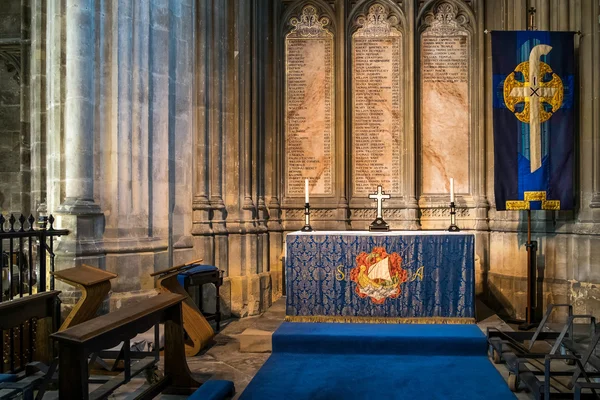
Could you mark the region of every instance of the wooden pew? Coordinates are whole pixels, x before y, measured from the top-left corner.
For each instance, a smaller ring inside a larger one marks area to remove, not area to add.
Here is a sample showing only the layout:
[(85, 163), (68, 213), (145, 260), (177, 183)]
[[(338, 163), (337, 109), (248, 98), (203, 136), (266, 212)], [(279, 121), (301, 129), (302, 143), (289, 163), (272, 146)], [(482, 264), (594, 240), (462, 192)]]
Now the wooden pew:
[(202, 314), (187, 292), (179, 283), (177, 279), (178, 274), (192, 267), (203, 260), (199, 259), (191, 262), (160, 271), (151, 274), (152, 277), (158, 276), (156, 283), (156, 287), (163, 293), (172, 293), (179, 294), (185, 297), (182, 303), (183, 317), (183, 325), (189, 339), (185, 341), (186, 356), (195, 356), (203, 348), (207, 346), (214, 336), (214, 332), (210, 324)]
[[(163, 293), (137, 304), (93, 319), (52, 335), (59, 344), (59, 399), (75, 400), (102, 399), (106, 398), (119, 386), (130, 381), (131, 377), (152, 366), (158, 361), (151, 357), (138, 361), (135, 365), (130, 365), (129, 340), (142, 332), (161, 322), (165, 322), (164, 378), (147, 389), (138, 398), (149, 399), (166, 389), (171, 393), (188, 394), (200, 385), (192, 377), (185, 359), (183, 321), (181, 304), (185, 296), (171, 293)], [(107, 382), (92, 393), (88, 393), (88, 358), (90, 354), (118, 345), (125, 340), (125, 371), (120, 375)]]
[(56, 278), (74, 286), (81, 290), (81, 296), (77, 303), (60, 327), (61, 331), (96, 317), (98, 310), (103, 302), (106, 298), (111, 288), (110, 280), (116, 278), (116, 274), (83, 264), (83, 265), (63, 270), (51, 272)]
[[(27, 321), (51, 317), (51, 331), (56, 332), (59, 320), (57, 303), (60, 291), (48, 291), (0, 303), (0, 331), (19, 328)], [(1, 384), (0, 397), (7, 396), (11, 393), (22, 392), (25, 398), (32, 398), (33, 388), (43, 383), (45, 375), (43, 372), (33, 372), (31, 367), (25, 369), (12, 378), (17, 382)], [(49, 362), (52, 356), (52, 348), (48, 333), (39, 328), (29, 340), (35, 340), (35, 351), (29, 354), (28, 365), (38, 364), (31, 362), (38, 361)], [(55, 367), (49, 369), (51, 376)], [(39, 326), (45, 326), (40, 322)], [(22, 348), (26, 347), (24, 342)], [(25, 356), (21, 353), (20, 357)]]

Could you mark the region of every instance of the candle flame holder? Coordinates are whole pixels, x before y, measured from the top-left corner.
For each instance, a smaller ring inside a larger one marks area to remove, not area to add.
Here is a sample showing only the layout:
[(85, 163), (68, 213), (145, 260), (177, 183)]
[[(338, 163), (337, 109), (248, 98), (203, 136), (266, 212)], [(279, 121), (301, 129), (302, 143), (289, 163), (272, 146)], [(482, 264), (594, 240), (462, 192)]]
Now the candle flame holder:
[(310, 224), (310, 206), (308, 202), (306, 203), (305, 204), (305, 224), (301, 231), (306, 232), (310, 232), (314, 231)]
[(448, 229), (448, 231), (453, 232), (459, 232), (460, 228), (456, 225), (456, 210), (455, 203), (452, 201), (450, 204), (450, 225)]

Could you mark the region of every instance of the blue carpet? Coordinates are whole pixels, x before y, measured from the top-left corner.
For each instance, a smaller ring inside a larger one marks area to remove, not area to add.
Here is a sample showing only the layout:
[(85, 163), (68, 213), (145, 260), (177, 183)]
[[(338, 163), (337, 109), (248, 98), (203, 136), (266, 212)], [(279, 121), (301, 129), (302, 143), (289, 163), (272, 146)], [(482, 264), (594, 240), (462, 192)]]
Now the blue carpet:
[(441, 325), (285, 323), (273, 334), (273, 353), (241, 395), (242, 400), (256, 400), (283, 399), (294, 400), (345, 399), (350, 400), (373, 399), (478, 399), (495, 400), (515, 398), (498, 372), (486, 357), (486, 338), (476, 325)]
[(334, 323), (284, 323), (273, 335), (273, 353), (285, 352), (300, 353), (347, 354), (432, 355), (481, 355), (486, 353), (487, 345), (486, 337), (476, 325), (408, 324), (356, 324)]

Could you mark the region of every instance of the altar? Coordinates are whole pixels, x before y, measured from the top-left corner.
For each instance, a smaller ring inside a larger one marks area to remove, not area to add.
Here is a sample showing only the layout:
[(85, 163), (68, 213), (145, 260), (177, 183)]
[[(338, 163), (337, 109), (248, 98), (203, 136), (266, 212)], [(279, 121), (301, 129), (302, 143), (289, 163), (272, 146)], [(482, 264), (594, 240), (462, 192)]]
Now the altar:
[(474, 235), (462, 232), (430, 231), (397, 231), (380, 233), (359, 231), (322, 231), (318, 232), (294, 232), (287, 235), (285, 264), (287, 297), (286, 302), (286, 319), (290, 321), (313, 322), (433, 323), (474, 323)]

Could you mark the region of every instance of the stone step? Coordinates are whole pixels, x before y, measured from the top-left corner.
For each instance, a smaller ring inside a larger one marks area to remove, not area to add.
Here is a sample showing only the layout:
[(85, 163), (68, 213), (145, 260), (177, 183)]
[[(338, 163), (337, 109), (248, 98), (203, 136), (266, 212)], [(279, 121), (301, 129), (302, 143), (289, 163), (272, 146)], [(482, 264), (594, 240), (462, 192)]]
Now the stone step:
[(249, 328), (244, 330), (241, 334), (237, 335), (240, 346), (240, 352), (245, 353), (267, 353), (272, 352), (272, 338), (273, 332), (250, 328)]

